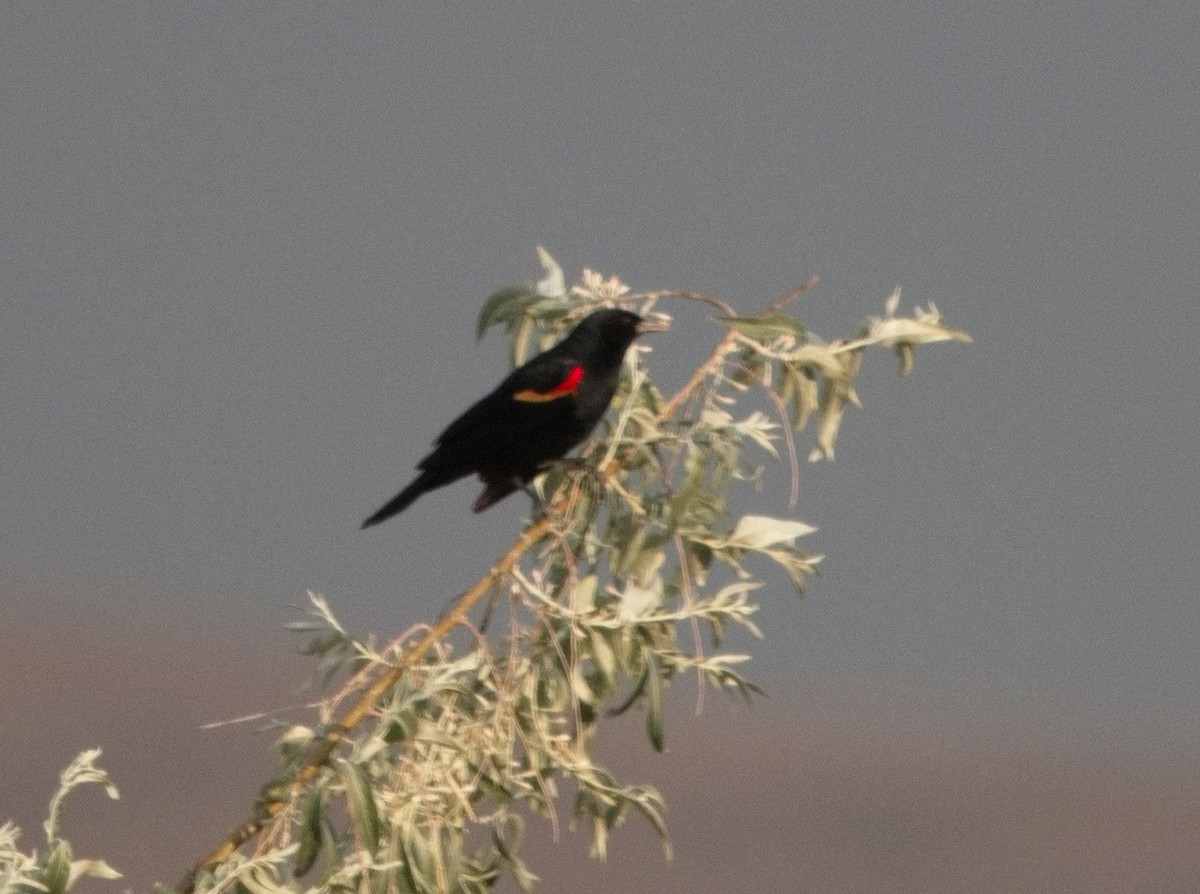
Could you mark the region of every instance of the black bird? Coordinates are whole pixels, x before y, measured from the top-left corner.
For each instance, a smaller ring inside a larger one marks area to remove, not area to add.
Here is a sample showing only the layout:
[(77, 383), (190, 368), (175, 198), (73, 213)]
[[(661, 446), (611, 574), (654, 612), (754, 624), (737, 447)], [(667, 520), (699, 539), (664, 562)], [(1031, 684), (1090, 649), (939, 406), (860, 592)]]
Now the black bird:
[(373, 526), (404, 510), (421, 495), (475, 473), (486, 486), (472, 506), (476, 514), (524, 486), (587, 437), (599, 422), (614, 396), (625, 352), (640, 333), (666, 328), (624, 309), (601, 309), (584, 318), (561, 342), (516, 369), (493, 391), (452, 422), (435, 442), (435, 449), (416, 466), (421, 472), (408, 486), (363, 523), (362, 528)]

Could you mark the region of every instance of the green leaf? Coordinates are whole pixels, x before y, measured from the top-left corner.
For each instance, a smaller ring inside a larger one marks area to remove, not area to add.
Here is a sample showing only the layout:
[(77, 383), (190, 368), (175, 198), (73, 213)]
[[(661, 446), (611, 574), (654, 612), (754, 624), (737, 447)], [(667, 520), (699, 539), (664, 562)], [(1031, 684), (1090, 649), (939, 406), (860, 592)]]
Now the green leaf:
[(653, 612), (661, 605), (663, 600), (662, 579), (656, 576), (651, 582), (651, 586), (645, 587), (632, 583), (627, 584), (621, 592), (618, 610), (620, 619), (626, 623), (634, 621)]
[(614, 651), (608, 640), (607, 632), (592, 627), (588, 632), (588, 637), (591, 648), (593, 662), (603, 678), (606, 689), (610, 689), (616, 683), (617, 671), (617, 665)]
[(760, 551), (780, 543), (791, 544), (798, 537), (813, 533), (818, 529), (802, 522), (756, 515), (747, 515), (742, 517), (725, 541), (725, 545)]
[(378, 849), (380, 840), (380, 821), (369, 778), (362, 767), (355, 765), (344, 759), (340, 759), (341, 776), (344, 784), (352, 818), (357, 834), (367, 850), (373, 855)]
[(566, 290), (563, 272), (561, 267), (545, 248), (539, 245), (536, 249), (539, 260), (545, 273), (542, 279), (536, 284), (536, 291), (538, 295), (549, 298), (561, 298), (566, 295)]
[(866, 337), (883, 346), (892, 346), (903, 343), (911, 345), (951, 340), (969, 343), (973, 340), (965, 331), (946, 326), (940, 322), (940, 313), (935, 305), (931, 303), (926, 310), (917, 306), (914, 310), (914, 316), (910, 318), (888, 316), (873, 318), (869, 323)]
[(493, 844), (504, 863), (512, 873), (519, 888), (526, 894), (532, 894), (539, 879), (528, 867), (519, 855), (520, 846), (524, 831), (524, 820), (517, 814), (508, 814), (493, 825), (491, 835)]
[(646, 723), (648, 736), (656, 751), (661, 752), (665, 750), (665, 739), (663, 709), (663, 683), (660, 670), (652, 657), (648, 667), (648, 705)]
[(656, 831), (667, 860), (672, 859), (672, 850), (668, 832), (663, 815), (665, 803), (659, 792), (652, 788), (644, 786), (633, 789), (631, 800), (634, 805), (650, 823)]
[(854, 350), (840, 355), (839, 364), (841, 371), (838, 376), (826, 376), (820, 394), (816, 439), (818, 444), (809, 455), (810, 462), (825, 459), (832, 460), (844, 410), (846, 405), (861, 406), (854, 388), (854, 382), (861, 364), (862, 350)]
[(684, 555), (686, 560), (687, 572), (701, 586), (706, 585), (708, 572), (715, 554), (713, 549), (709, 542), (689, 536), (684, 539)]
[(505, 287), (495, 292), (488, 298), (480, 312), (476, 327), (477, 338), (481, 338), (492, 325), (504, 325), (509, 326), (523, 315), (528, 307), (540, 297), (535, 287), (529, 284), (521, 284)]
[(580, 703), (588, 705), (595, 705), (598, 700), (597, 696), (587, 679), (578, 661), (573, 661), (569, 670), (569, 678), (572, 691), (575, 697)]
[(816, 570), (815, 566), (822, 560), (823, 556), (810, 556), (793, 549), (773, 549), (764, 551), (764, 553), (778, 563), (786, 572), (798, 591), (802, 593), (805, 585), (807, 576), (814, 574)]
[(72, 861), (71, 866), (71, 885), (82, 876), (111, 880), (122, 878), (122, 874), (113, 868), (102, 859), (81, 859)]
[(794, 428), (797, 432), (803, 429), (811, 415), (819, 406), (819, 389), (815, 376), (810, 367), (785, 362), (781, 366), (782, 372), (781, 395), (785, 402), (790, 403)]
[(640, 676), (627, 698), (618, 705), (607, 712), (609, 716), (614, 717), (622, 714), (635, 704), (645, 691), (650, 677), (650, 661), (643, 664)]
[(786, 315), (778, 314), (766, 317), (731, 317), (727, 316), (717, 317), (718, 321), (751, 338), (764, 339), (772, 339), (781, 336), (791, 336), (801, 340), (807, 338), (807, 330), (797, 319)]
[(437, 889), (436, 878), (437, 872), (433, 844), (423, 836), (416, 827), (411, 827), (411, 834), (404, 836), (405, 871), (415, 891), (436, 894)]
[(320, 851), (322, 838), (323, 788), (317, 787), (309, 791), (301, 801), (298, 834), (298, 849), (296, 853), (293, 871), (297, 878), (303, 876), (312, 868)]
[(573, 593), (575, 610), (579, 612), (589, 612), (594, 610), (598, 585), (598, 578), (594, 575), (588, 575), (578, 581)]
[(512, 340), (511, 361), (514, 367), (523, 364), (529, 357), (529, 347), (536, 328), (534, 319), (528, 315), (523, 315), (516, 321), (515, 328), (516, 332)]
[(763, 413), (759, 411), (753, 411), (749, 416), (733, 425), (733, 429), (756, 443), (775, 459), (779, 460), (779, 454), (772, 442), (774, 437), (773, 432), (781, 427), (772, 421)]
[(383, 740), (389, 744), (396, 745), (412, 739), (416, 736), (419, 725), (418, 720), (410, 710), (404, 710), (391, 716), (388, 723), (383, 732)]
[(68, 842), (58, 839), (47, 857), (40, 881), (45, 887), (48, 894), (63, 894), (69, 888), (72, 851)]

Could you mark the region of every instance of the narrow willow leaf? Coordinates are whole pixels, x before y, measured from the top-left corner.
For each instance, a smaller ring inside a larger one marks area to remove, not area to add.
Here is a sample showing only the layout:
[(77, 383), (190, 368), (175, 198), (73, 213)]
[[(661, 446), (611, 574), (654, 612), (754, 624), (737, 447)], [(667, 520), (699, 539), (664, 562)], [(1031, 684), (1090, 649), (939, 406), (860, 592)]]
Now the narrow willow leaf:
[(603, 678), (606, 690), (610, 690), (617, 683), (617, 665), (615, 653), (608, 640), (607, 632), (593, 628), (588, 630), (588, 638), (591, 649), (593, 661)]
[(650, 661), (641, 664), (642, 669), (639, 678), (627, 698), (616, 707), (609, 709), (608, 715), (613, 717), (621, 715), (636, 703), (646, 690), (650, 676)]
[(885, 301), (885, 315), (889, 318), (893, 317), (898, 308), (902, 290), (900, 286), (896, 286)]
[(649, 532), (649, 527), (643, 520), (632, 515), (621, 515), (612, 519), (606, 539), (612, 551), (610, 566), (615, 574), (626, 575), (639, 555), (643, 543)]
[(380, 821), (369, 778), (364, 769), (341, 758), (338, 762), (341, 769), (341, 776), (344, 784), (352, 818), (358, 836), (369, 852), (373, 854), (378, 850), (380, 839)]
[(809, 556), (795, 550), (782, 549), (778, 550), (768, 550), (764, 553), (775, 560), (786, 572), (799, 592), (803, 592), (808, 577), (815, 573), (815, 565), (821, 560), (822, 556)]
[(594, 706), (598, 700), (596, 694), (588, 682), (579, 663), (575, 660), (570, 669), (569, 677), (572, 692), (580, 703)]
[(805, 427), (811, 414), (818, 408), (819, 388), (810, 367), (789, 363), (782, 364), (782, 384), (781, 397), (786, 403), (791, 404), (794, 430), (800, 431)]
[(238, 890), (243, 890), (252, 894), (291, 894), (292, 890), (280, 881), (277, 865), (262, 859), (251, 864), (237, 876), (239, 884)]
[(736, 423), (732, 428), (756, 443), (778, 461), (779, 454), (773, 443), (773, 432), (779, 429), (779, 425), (770, 420), (765, 414), (759, 411), (754, 411), (746, 418)]
[(665, 807), (665, 802), (659, 792), (652, 788), (642, 787), (635, 791), (632, 803), (652, 825), (658, 836), (666, 859), (670, 860), (672, 856), (672, 849), (668, 831), (663, 814)]
[(482, 338), (490, 327), (501, 324), (510, 324), (521, 316), (529, 305), (539, 297), (537, 291), (527, 283), (505, 287), (492, 294), (484, 304), (477, 319), (476, 332), (477, 338)]
[(728, 608), (743, 607), (749, 613), (757, 611), (758, 607), (749, 603), (748, 598), (749, 594), (763, 587), (764, 583), (760, 581), (739, 581), (725, 586), (714, 595), (709, 602), (713, 604)]
[[(628, 807), (628, 801), (623, 799), (619, 800), (606, 810), (603, 815), (605, 825), (610, 831), (623, 823)], [(618, 794), (624, 795), (624, 792)]]
[(323, 788), (317, 787), (310, 790), (301, 801), (299, 813), (298, 844), (293, 871), (297, 878), (303, 876), (312, 868), (320, 851), (322, 843)]
[(99, 859), (83, 859), (72, 861), (70, 869), (71, 881), (72, 886), (76, 880), (82, 877), (88, 877), (112, 880), (124, 877), (116, 870), (103, 860)]
[(689, 538), (684, 541), (685, 548), (684, 553), (687, 564), (687, 571), (698, 585), (702, 586), (707, 583), (708, 572), (714, 557), (714, 550), (708, 543)]
[(807, 329), (795, 318), (785, 315), (775, 315), (767, 317), (717, 317), (718, 321), (752, 338), (767, 339), (782, 336), (791, 336), (797, 339), (804, 339), (807, 335)]
[(411, 833), (404, 837), (404, 849), (406, 873), (414, 885), (414, 891), (436, 894), (438, 887), (436, 880), (436, 860), (434, 852), (437, 844), (425, 838), (415, 827), (411, 827)]
[(663, 683), (659, 668), (652, 657), (647, 668), (649, 668), (647, 693), (648, 697), (646, 725), (649, 738), (656, 751), (661, 752), (665, 750), (665, 741), (663, 707)]
[(915, 318), (876, 318), (870, 323), (866, 337), (883, 346), (892, 346), (900, 343), (920, 344), (951, 340), (969, 343), (973, 340), (966, 332), (941, 324), (936, 308), (924, 312), (918, 307)]
[(809, 456), (810, 461), (817, 461), (821, 459), (834, 460), (835, 446), (846, 404), (861, 406), (853, 387), (861, 363), (862, 353), (860, 349), (843, 354), (840, 359), (842, 374), (836, 378), (827, 376), (821, 390), (817, 429), (817, 445)]
[(419, 726), (419, 721), (410, 710), (404, 710), (391, 716), (382, 736), (384, 742), (393, 745), (399, 744), (415, 737)]
[(519, 855), (520, 847), (524, 832), (524, 820), (516, 814), (508, 814), (492, 826), (491, 839), (500, 858), (512, 873), (519, 888), (526, 894), (532, 894), (538, 878), (528, 867)]
[(630, 570), (629, 578), (648, 589), (656, 591), (661, 597), (662, 589), (662, 581), (660, 571), (666, 560), (665, 552), (662, 546), (666, 539), (661, 536), (656, 536), (639, 555), (635, 564)]
[(802, 522), (757, 515), (747, 515), (742, 517), (726, 540), (726, 544), (746, 549), (759, 550), (781, 543), (792, 543), (798, 537), (805, 536), (816, 531), (815, 527)]
[(684, 463), (684, 476), (671, 498), (670, 505), (673, 527), (682, 527), (683, 520), (692, 512), (695, 505), (702, 500), (705, 489), (705, 477), (708, 470), (708, 459), (711, 454), (698, 447), (689, 446)]
[(524, 363), (529, 357), (529, 345), (535, 331), (534, 319), (529, 316), (523, 316), (517, 326), (516, 333), (512, 341), (512, 350), (511, 361), (514, 366), (518, 366)]
[[(403, 877), (397, 872), (391, 872), (386, 869), (371, 868), (366, 872), (363, 887), (367, 891), (388, 891), (392, 886), (394, 878)], [(289, 891), (285, 894), (295, 894)]]
[(764, 381), (770, 360), (747, 348), (739, 357), (737, 364), (727, 375), (727, 383), (740, 392), (746, 392), (753, 385)]
[(628, 584), (621, 592), (619, 607), (619, 617), (626, 622), (631, 622), (654, 611), (662, 603), (662, 594), (661, 579), (658, 579), (658, 587), (645, 587), (632, 583)]
[(69, 887), (72, 852), (69, 843), (63, 840), (58, 840), (54, 844), (52, 849), (48, 856), (40, 879), (41, 884), (45, 886), (46, 894), (64, 894)]
[(593, 837), (589, 853), (591, 858), (601, 861), (605, 861), (607, 854), (608, 827), (602, 815), (596, 814), (592, 817)]
[[(408, 851), (406, 838), (405, 851), (405, 858), (402, 862), (398, 875), (404, 879), (410, 892), (422, 892), (427, 890), (424, 880), (418, 873), (414, 860)], [(385, 884), (377, 890), (389, 890)]]
[(598, 583), (597, 575), (589, 575), (579, 580), (572, 593), (574, 607), (576, 612), (586, 613), (594, 610)]
[(566, 293), (564, 275), (561, 267), (546, 249), (539, 245), (536, 249), (539, 260), (545, 272), (544, 277), (537, 283), (536, 290), (538, 295), (549, 298), (562, 298)]

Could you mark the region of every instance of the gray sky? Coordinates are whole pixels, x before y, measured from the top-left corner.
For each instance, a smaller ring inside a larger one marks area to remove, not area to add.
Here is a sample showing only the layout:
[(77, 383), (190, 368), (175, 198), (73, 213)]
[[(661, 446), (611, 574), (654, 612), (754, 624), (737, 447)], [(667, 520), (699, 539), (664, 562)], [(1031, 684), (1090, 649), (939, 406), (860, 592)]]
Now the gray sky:
[[(534, 245), (545, 244), (573, 277), (586, 264), (642, 288), (702, 288), (752, 312), (814, 272), (823, 278), (797, 311), (823, 337), (846, 335), (900, 283), (906, 305), (933, 300), (976, 344), (930, 347), (904, 382), (886, 354), (870, 358), (834, 464), (805, 467), (798, 516), (822, 528), (810, 545), (829, 557), (803, 603), (783, 583), (766, 595), (754, 673), (775, 694), (753, 716), (807, 730), (801, 704), (810, 690), (850, 693), (842, 710), (886, 738), (901, 704), (933, 704), (934, 740), (986, 718), (1030, 732), (1050, 763), (1076, 769), (1152, 757), (1175, 774), (1198, 766), (1200, 605), (1196, 326), (1200, 276), (1199, 8), (1194, 3), (718, 4), (596, 2), (565, 12), (561, 4), (336, 5), (155, 3), (96, 6), (7, 3), (0, 12), (0, 378), (0, 636), (47, 644), (38, 661), (9, 659), (5, 690), (33, 699), (20, 728), (0, 735), (0, 762), (25, 785), (8, 810), (33, 835), (57, 771), (78, 749), (99, 744), (137, 775), (139, 741), (196, 738), (194, 722), (293, 701), (304, 670), (282, 628), (309, 587), (327, 594), (352, 629), (385, 633), (432, 615), (507, 546), (528, 508), (518, 497), (473, 517), (474, 482), (437, 492), (385, 527), (360, 533), (358, 522), (403, 485), (435, 433), (502, 375), (507, 350), (498, 336), (474, 343), (474, 315), (490, 290), (537, 274)], [(213, 675), (199, 715), (153, 709), (136, 672), (92, 693), (65, 668), (137, 661), (142, 654), (155, 663), (201, 668), (207, 655), (245, 667), (244, 679)], [(683, 306), (679, 331), (654, 339), (653, 374), (675, 383), (703, 357), (720, 328)], [(223, 792), (219, 822), (150, 876), (167, 879), (245, 812), (253, 787)], [(215, 786), (185, 753), (200, 793)], [(219, 755), (238, 733), (197, 745)]]

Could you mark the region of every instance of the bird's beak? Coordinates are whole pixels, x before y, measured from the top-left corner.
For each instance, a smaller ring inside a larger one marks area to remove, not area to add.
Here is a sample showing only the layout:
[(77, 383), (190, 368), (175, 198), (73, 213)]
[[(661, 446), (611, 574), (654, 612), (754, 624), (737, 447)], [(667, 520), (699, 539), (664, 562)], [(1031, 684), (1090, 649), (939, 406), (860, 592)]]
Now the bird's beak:
[(651, 332), (658, 332), (667, 331), (670, 327), (670, 323), (669, 318), (657, 315), (653, 318), (644, 318), (636, 325), (636, 331), (639, 335)]

